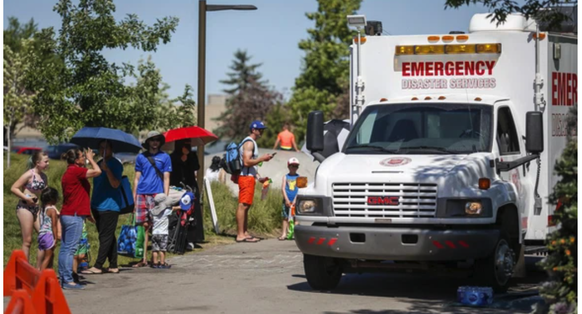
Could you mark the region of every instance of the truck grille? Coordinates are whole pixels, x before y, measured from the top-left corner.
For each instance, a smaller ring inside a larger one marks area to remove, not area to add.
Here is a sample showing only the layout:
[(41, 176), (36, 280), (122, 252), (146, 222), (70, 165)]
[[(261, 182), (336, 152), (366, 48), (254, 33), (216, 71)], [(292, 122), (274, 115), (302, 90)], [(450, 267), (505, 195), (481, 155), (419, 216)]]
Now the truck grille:
[[(437, 204), (437, 184), (401, 183), (335, 183), (332, 185), (333, 191), (332, 197), (334, 213), (336, 217), (392, 218), (412, 218), (416, 217), (427, 218), (435, 217)], [(385, 198), (398, 199), (398, 204), (394, 205), (384, 204), (380, 201), (376, 202), (380, 197)]]

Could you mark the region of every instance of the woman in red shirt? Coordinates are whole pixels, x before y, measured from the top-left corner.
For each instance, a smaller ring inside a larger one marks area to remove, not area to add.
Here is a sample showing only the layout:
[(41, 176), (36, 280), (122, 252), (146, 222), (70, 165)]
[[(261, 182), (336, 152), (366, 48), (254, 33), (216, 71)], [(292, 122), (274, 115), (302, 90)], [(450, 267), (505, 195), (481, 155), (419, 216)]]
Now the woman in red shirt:
[[(91, 149), (82, 151), (78, 149), (71, 149), (61, 156), (68, 164), (67, 169), (63, 175), (62, 180), (63, 204), (60, 216), (62, 228), (62, 237), (61, 246), (58, 259), (58, 270), (63, 289), (84, 289), (84, 285), (79, 284), (74, 282), (72, 275), (73, 269), (73, 257), (78, 247), (78, 244), (82, 234), (83, 223), (84, 219), (90, 217), (90, 200), (89, 196), (90, 188), (90, 184), (88, 178), (96, 177), (100, 175), (102, 171), (94, 161), (94, 153)], [(92, 169), (85, 168), (86, 160), (91, 164)]]

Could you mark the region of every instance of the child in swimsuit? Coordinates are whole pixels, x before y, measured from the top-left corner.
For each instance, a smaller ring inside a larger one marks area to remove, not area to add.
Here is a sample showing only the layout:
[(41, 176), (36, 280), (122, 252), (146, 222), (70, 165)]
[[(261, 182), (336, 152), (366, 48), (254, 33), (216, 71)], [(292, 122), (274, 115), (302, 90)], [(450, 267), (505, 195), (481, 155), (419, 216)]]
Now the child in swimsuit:
[(52, 268), (53, 264), (54, 251), (58, 240), (60, 239), (61, 235), (59, 216), (59, 211), (55, 206), (58, 200), (58, 190), (48, 187), (41, 192), (41, 199), (42, 209), (39, 216), (40, 222), (40, 227), (38, 239), (38, 253), (37, 268), (42, 271), (47, 268)]

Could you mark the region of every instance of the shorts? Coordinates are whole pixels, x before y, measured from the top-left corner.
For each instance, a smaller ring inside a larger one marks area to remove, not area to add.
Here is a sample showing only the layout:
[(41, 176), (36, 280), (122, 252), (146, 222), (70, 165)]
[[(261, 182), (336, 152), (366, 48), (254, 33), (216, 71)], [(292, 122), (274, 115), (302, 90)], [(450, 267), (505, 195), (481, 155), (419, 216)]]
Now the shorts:
[(76, 256), (80, 255), (87, 254), (87, 253), (89, 249), (89, 244), (87, 236), (86, 226), (85, 222), (83, 222), (83, 226), (82, 235), (79, 241), (78, 247), (77, 250), (74, 255)]
[(55, 242), (54, 235), (50, 232), (45, 232), (47, 233), (40, 234), (38, 237), (38, 249), (42, 251), (45, 251), (51, 249), (55, 246)]
[(157, 194), (137, 194), (136, 210), (136, 214), (135, 219), (136, 224), (141, 224), (145, 222), (151, 222), (152, 220), (150, 211), (154, 208), (155, 205), (154, 198)]
[(167, 234), (154, 234), (151, 239), (152, 245), (152, 251), (155, 252), (167, 252), (168, 236)]
[(282, 206), (282, 217), (285, 219), (289, 219), (291, 209), (289, 208), (291, 207), (286, 206), (285, 201), (283, 201)]
[(243, 204), (252, 205), (254, 196), (255, 188), (256, 181), (254, 176), (240, 176), (238, 180), (239, 190), (239, 200), (238, 202)]

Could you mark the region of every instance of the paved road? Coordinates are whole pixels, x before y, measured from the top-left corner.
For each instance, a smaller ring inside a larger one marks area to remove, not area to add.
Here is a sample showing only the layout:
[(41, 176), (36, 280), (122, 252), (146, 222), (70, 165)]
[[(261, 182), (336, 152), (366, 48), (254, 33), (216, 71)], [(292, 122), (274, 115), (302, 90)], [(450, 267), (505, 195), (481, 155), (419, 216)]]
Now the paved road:
[[(298, 313), (353, 314), (450, 313), (507, 313), (528, 312), (529, 305), (521, 305), (522, 309), (474, 309), (455, 305), (456, 288), (464, 283), (458, 279), (403, 274), (355, 275), (344, 275), (339, 287), (332, 292), (313, 292), (305, 281), (302, 265), (302, 256), (293, 241), (264, 240), (257, 244), (244, 243), (215, 247), (202, 252), (173, 258), (171, 270), (144, 269), (123, 269), (120, 274), (110, 274), (85, 276), (89, 287), (84, 291), (64, 291), (72, 313), (95, 313), (102, 314), (125, 313)], [(530, 288), (532, 284), (522, 282), (517, 288)], [(508, 306), (508, 302), (498, 302), (498, 307)]]

